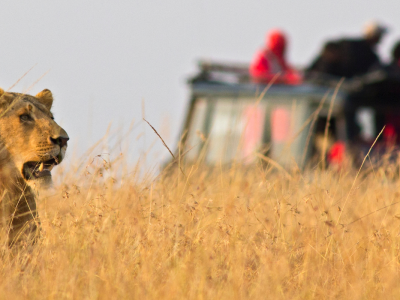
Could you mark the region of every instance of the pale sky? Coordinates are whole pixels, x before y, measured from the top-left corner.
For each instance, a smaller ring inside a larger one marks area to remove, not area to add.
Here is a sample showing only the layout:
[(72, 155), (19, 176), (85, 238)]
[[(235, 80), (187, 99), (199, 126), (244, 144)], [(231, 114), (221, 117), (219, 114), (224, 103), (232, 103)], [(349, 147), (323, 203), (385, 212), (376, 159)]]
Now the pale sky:
[[(0, 86), (6, 89), (12, 85), (28, 70), (35, 65), (34, 69), (11, 91), (21, 92), (30, 87), (46, 72), (50, 70), (29, 92), (35, 94), (45, 88), (51, 89), (55, 97), (54, 108), (56, 119), (70, 134), (70, 150), (78, 147), (81, 153), (106, 133), (109, 123), (115, 131), (122, 126), (126, 131), (133, 119), (139, 125), (129, 137), (131, 147), (127, 156), (136, 157), (157, 138), (147, 124), (142, 124), (142, 99), (145, 104), (145, 116), (163, 136), (169, 145), (174, 148), (181, 128), (189, 97), (185, 79), (196, 71), (196, 61), (200, 58), (244, 62), (249, 62), (255, 51), (263, 45), (265, 34), (270, 28), (281, 28), (289, 35), (289, 60), (292, 64), (301, 66), (309, 63), (327, 38), (359, 35), (365, 22), (374, 19), (388, 26), (390, 31), (378, 51), (386, 59), (395, 40), (400, 39), (400, 1), (337, 0), (267, 1), (206, 0), (120, 1), (54, 1), (14, 1), (1, 1), (0, 36), (2, 43), (0, 50)], [(157, 139), (155, 143), (154, 161), (166, 158), (168, 154)], [(137, 137), (144, 131), (145, 135)]]

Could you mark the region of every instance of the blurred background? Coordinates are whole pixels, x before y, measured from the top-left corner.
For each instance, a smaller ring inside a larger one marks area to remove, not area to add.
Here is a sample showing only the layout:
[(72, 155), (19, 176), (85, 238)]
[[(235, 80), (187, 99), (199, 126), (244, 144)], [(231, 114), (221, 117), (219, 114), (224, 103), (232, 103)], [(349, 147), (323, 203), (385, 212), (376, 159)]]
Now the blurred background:
[[(28, 91), (33, 95), (47, 87), (53, 92), (55, 99), (53, 111), (59, 124), (65, 128), (71, 139), (69, 143), (69, 157), (82, 154), (109, 131), (109, 135), (116, 135), (117, 146), (109, 150), (111, 155), (118, 155), (122, 152), (134, 162), (151, 148), (147, 158), (148, 166), (154, 166), (168, 158), (169, 154), (151, 128), (141, 120), (143, 115), (158, 131), (172, 150), (176, 147), (189, 97), (186, 81), (187, 77), (195, 72), (198, 58), (204, 58), (236, 62), (249, 62), (255, 53), (264, 43), (266, 31), (272, 28), (282, 28), (289, 37), (288, 61), (297, 66), (306, 66), (315, 57), (326, 39), (359, 36), (366, 21), (376, 20), (390, 28), (379, 49), (382, 59), (389, 59), (391, 46), (400, 38), (400, 2), (395, 0), (381, 1), (349, 0), (329, 1), (306, 0), (297, 2), (284, 0), (278, 1), (235, 0), (171, 1), (49, 1), (3, 1), (0, 34), (2, 45), (0, 49), (0, 86), (7, 90), (31, 68), (35, 67), (11, 90), (17, 92)], [(125, 135), (132, 123), (134, 127), (130, 134)]]

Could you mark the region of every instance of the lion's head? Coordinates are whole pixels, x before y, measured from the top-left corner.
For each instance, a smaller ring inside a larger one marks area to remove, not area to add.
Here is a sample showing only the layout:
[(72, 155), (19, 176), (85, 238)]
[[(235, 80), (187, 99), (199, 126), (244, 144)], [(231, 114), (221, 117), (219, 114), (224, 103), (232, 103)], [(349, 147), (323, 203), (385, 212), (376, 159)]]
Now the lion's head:
[(30, 185), (37, 183), (47, 185), (51, 183), (51, 172), (52, 168), (63, 160), (67, 147), (68, 135), (65, 130), (58, 125), (54, 120), (51, 110), (53, 99), (52, 93), (46, 89), (34, 96), (25, 94), (6, 92), (0, 88), (0, 146), (2, 149), (0, 155), (1, 165), (7, 164), (7, 168), (10, 176), (21, 178)]

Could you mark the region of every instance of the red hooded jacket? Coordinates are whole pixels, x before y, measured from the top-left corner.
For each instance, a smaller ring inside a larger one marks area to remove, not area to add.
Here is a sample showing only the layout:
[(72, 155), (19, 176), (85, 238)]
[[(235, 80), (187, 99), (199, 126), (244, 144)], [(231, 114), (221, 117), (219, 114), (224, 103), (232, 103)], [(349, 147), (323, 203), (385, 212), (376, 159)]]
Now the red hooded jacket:
[(260, 83), (267, 83), (271, 80), (278, 74), (281, 74), (275, 81), (276, 83), (293, 84), (301, 84), (301, 77), (297, 72), (288, 65), (285, 59), (285, 52), (287, 43), (285, 35), (280, 30), (272, 30), (267, 35), (266, 44), (266, 48), (262, 49), (261, 51), (257, 52), (250, 66), (249, 72), (255, 82)]

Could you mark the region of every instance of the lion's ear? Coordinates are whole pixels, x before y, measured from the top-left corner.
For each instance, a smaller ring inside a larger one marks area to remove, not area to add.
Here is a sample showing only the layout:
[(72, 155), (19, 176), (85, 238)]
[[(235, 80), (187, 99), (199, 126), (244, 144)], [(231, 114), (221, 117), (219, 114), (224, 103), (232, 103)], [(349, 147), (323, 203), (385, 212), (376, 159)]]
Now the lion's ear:
[(14, 97), (13, 95), (7, 92), (5, 92), (1, 87), (0, 89), (0, 104), (1, 106), (8, 105), (13, 101)]
[(53, 96), (50, 90), (46, 89), (44, 89), (44, 90), (38, 93), (35, 97), (50, 110), (52, 106), (53, 100)]

